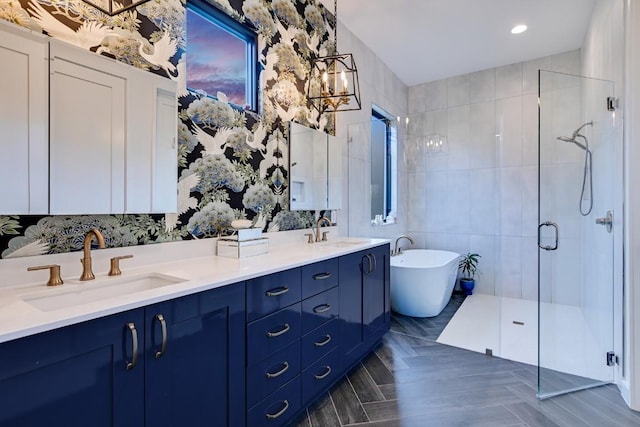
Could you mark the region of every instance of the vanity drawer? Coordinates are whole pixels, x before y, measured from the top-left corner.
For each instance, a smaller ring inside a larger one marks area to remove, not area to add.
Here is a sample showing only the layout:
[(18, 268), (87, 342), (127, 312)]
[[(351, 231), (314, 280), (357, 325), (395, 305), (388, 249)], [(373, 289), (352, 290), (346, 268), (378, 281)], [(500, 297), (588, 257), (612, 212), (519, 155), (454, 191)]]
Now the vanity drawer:
[(247, 424), (250, 427), (279, 426), (286, 425), (301, 407), (300, 380), (300, 376), (298, 375), (291, 381), (279, 389), (262, 401), (248, 411)]
[(313, 330), (330, 320), (337, 317), (339, 313), (339, 297), (338, 286), (333, 288), (302, 301), (302, 329), (304, 334)]
[(247, 320), (250, 322), (301, 300), (301, 270), (298, 268), (291, 269), (246, 281), (246, 296)]
[(302, 372), (302, 401), (305, 403), (315, 396), (322, 389), (328, 389), (328, 385), (334, 382), (339, 373), (338, 364), (338, 353), (337, 349), (333, 349), (333, 350), (315, 363), (310, 367)]
[(301, 304), (297, 303), (256, 321), (249, 323), (247, 327), (247, 363), (250, 366), (266, 358), (273, 353), (298, 340), (301, 335)]
[(307, 367), (336, 347), (338, 343), (338, 319), (334, 319), (309, 333), (304, 336), (301, 343), (302, 362), (303, 370)]
[(300, 345), (300, 341), (296, 341), (291, 345), (275, 353), (263, 361), (252, 366), (247, 369), (247, 405), (250, 407), (254, 405), (299, 374), (301, 370)]
[(329, 289), (338, 285), (338, 258), (332, 258), (334, 259), (325, 260), (301, 267), (302, 281), (302, 298), (304, 299)]

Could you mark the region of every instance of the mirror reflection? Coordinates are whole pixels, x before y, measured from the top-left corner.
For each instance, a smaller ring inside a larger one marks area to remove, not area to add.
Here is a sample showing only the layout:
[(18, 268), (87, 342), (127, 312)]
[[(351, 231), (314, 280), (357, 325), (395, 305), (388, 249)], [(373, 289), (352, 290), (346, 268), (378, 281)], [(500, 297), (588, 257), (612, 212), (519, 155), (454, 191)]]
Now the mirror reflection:
[(291, 121), (289, 128), (290, 166), (290, 210), (311, 210), (340, 209), (342, 196), (342, 152), (340, 140), (335, 137), (314, 129), (309, 128)]
[(374, 104), (372, 108), (371, 125), (371, 183), (370, 187), (371, 203), (371, 217), (373, 225), (380, 225), (386, 223), (394, 223), (397, 213), (397, 126), (393, 116)]

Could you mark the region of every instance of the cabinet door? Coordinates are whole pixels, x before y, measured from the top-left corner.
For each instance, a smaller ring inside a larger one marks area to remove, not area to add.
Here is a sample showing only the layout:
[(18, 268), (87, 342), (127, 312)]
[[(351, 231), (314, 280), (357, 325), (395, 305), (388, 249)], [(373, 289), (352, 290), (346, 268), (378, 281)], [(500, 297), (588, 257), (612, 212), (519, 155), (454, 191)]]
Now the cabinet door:
[(390, 323), (389, 264), (389, 246), (385, 245), (343, 256), (339, 258), (340, 331), (339, 350), (342, 369), (347, 369), (362, 358), (365, 354), (382, 336), (389, 329)]
[[(244, 283), (227, 286), (147, 307), (145, 311), (147, 324), (145, 342), (145, 364), (146, 370), (145, 383), (146, 397), (145, 401), (146, 425), (150, 427), (168, 426), (245, 426), (245, 375), (244, 352), (245, 340)], [(163, 335), (166, 344), (163, 348)]]
[(353, 365), (361, 357), (363, 350), (363, 338), (362, 317), (363, 313), (362, 298), (362, 271), (365, 255), (363, 251), (339, 257), (339, 276), (340, 280), (339, 289), (339, 305), (340, 309), (339, 320), (340, 324), (339, 333), (339, 346), (341, 369), (346, 369)]
[(162, 213), (177, 212), (177, 110), (176, 83), (168, 79), (141, 70), (133, 70), (128, 76), (127, 97), (127, 133), (126, 160), (126, 213)]
[(136, 310), (0, 344), (0, 424), (4, 427), (57, 426), (74, 427), (123, 426), (138, 427), (144, 424), (143, 386), (144, 360), (139, 358), (135, 367), (127, 369), (127, 363), (133, 360), (133, 331), (128, 328), (128, 324), (134, 325), (141, 341), (143, 320), (142, 310)]
[(380, 334), (386, 332), (390, 325), (389, 277), (389, 247), (386, 245), (366, 251), (363, 268), (363, 322), (364, 332), (366, 339), (377, 340)]
[(21, 28), (15, 28), (10, 24), (1, 24), (0, 29), (0, 115), (0, 201), (0, 214), (46, 214), (48, 210), (48, 73), (47, 52), (48, 46), (46, 37), (33, 35)]
[(125, 171), (124, 159), (125, 137), (125, 96), (126, 80), (108, 72), (110, 64), (109, 60), (87, 51), (51, 41), (50, 50), (50, 90), (50, 214), (104, 214), (124, 212), (124, 187)]

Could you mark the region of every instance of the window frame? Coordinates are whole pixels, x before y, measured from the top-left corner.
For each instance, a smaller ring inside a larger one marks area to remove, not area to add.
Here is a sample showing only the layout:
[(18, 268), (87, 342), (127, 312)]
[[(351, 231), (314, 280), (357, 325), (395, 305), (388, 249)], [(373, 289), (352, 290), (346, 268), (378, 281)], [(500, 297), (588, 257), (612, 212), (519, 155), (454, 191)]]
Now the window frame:
[[(259, 74), (260, 64), (258, 60), (258, 36), (256, 31), (251, 27), (238, 21), (221, 10), (217, 7), (203, 0), (188, 0), (186, 4), (186, 8), (212, 24), (216, 25), (225, 31), (245, 42), (245, 55), (247, 60), (245, 89), (246, 97), (246, 103), (249, 107), (245, 109), (245, 105), (240, 105), (230, 102), (230, 104), (243, 110), (247, 109), (254, 112), (259, 112), (259, 107), (258, 102), (259, 96)], [(187, 88), (193, 91), (197, 90), (188, 87), (188, 74), (185, 78), (187, 82)], [(216, 94), (207, 94), (216, 99)], [(188, 31), (186, 37), (188, 53)], [(185, 31), (187, 26), (185, 21)]]

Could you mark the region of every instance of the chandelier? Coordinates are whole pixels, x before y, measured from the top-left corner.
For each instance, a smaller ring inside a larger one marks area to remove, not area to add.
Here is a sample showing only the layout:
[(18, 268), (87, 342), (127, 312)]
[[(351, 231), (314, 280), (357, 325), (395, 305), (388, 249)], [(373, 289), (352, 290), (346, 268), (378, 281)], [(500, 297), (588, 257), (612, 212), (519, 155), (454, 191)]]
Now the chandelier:
[(307, 87), (307, 97), (320, 113), (356, 110), (361, 110), (360, 92), (357, 68), (352, 54), (340, 54), (337, 50), (337, 28), (338, 24), (337, 13), (337, 0), (334, 0), (334, 38), (333, 51), (330, 55), (311, 59), (310, 76)]
[(83, 2), (88, 4), (94, 7), (104, 13), (110, 16), (114, 16), (123, 12), (130, 10), (147, 2), (151, 0), (123, 0), (119, 1), (109, 0), (82, 0)]

